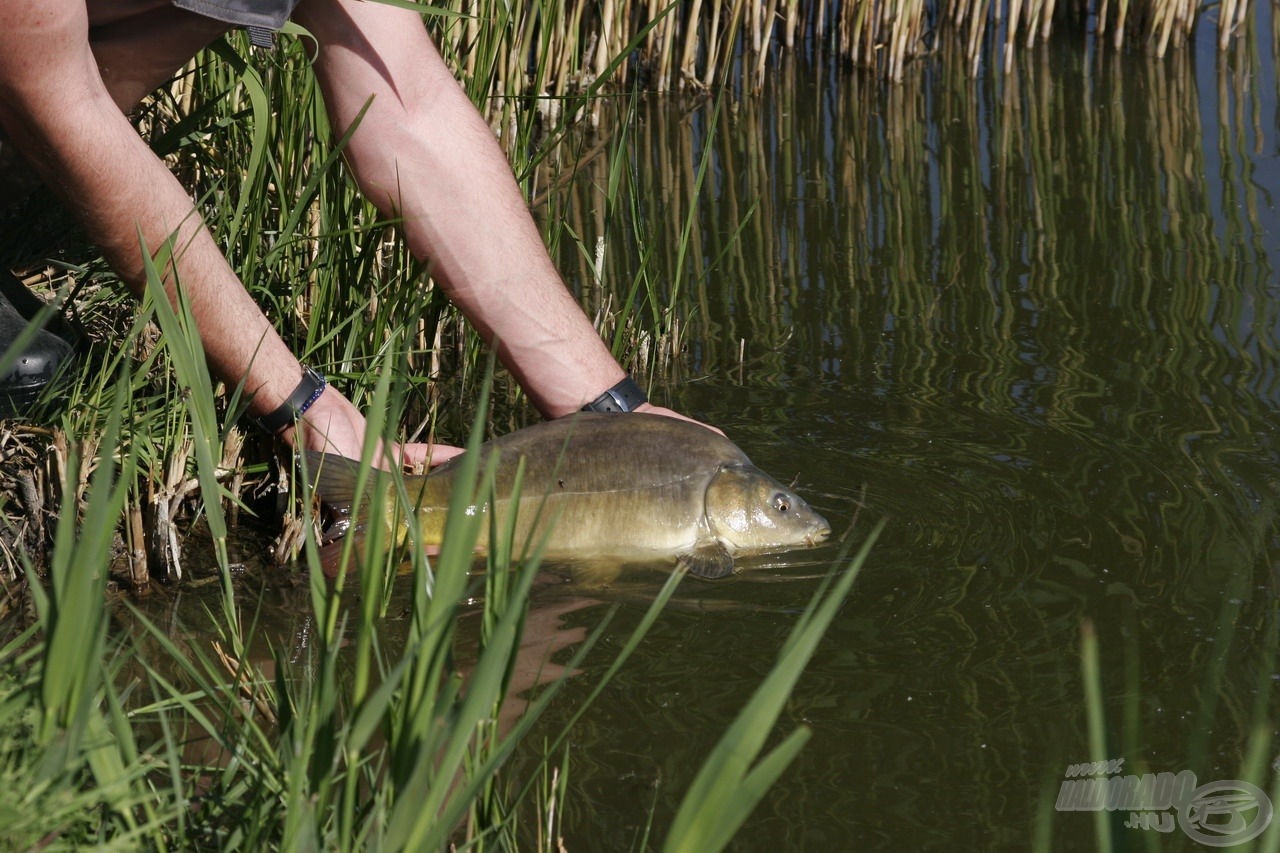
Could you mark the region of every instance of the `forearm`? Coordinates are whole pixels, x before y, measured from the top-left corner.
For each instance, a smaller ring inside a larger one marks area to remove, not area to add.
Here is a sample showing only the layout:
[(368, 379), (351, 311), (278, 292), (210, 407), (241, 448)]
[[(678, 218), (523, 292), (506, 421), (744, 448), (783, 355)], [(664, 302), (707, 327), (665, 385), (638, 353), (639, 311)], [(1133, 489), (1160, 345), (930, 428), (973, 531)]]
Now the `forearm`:
[[(140, 296), (145, 287), (143, 251), (157, 252), (171, 239), (173, 260), (162, 272), (171, 300), (178, 285), (189, 302), (213, 373), (233, 385), (246, 377), (246, 391), (255, 396), (258, 410), (286, 397), (297, 379), (296, 361), (237, 279), (182, 187), (121, 117), (122, 128), (108, 129), (102, 122), (88, 125), (69, 122), (38, 128), (42, 136), (28, 152), (48, 183), (56, 183), (63, 199), (75, 209), (89, 236), (128, 285)], [(92, 139), (75, 136), (92, 133)]]
[[(506, 160), (492, 133), (449, 72), (414, 14), (366, 3), (339, 27), (321, 12), (333, 5), (327, 1), (300, 6), (299, 16), (321, 41), (316, 66), (336, 130), (340, 133), (369, 105), (345, 152), (364, 192), (387, 216), (398, 218), (410, 250), (430, 263), (433, 276), (486, 340), (496, 342), (500, 356), (542, 412), (552, 418), (575, 411), (621, 379), (624, 373), (563, 284), (518, 191)], [(379, 63), (370, 62), (361, 52), (370, 42), (380, 44)]]

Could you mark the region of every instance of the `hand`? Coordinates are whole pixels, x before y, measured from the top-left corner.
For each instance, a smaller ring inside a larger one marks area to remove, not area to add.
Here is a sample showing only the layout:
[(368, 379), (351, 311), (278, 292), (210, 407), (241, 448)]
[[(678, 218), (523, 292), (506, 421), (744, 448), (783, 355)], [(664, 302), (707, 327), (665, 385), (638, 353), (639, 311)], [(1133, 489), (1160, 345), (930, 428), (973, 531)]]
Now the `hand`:
[[(327, 386), (324, 392), (307, 411), (299, 425), (285, 430), (281, 437), (293, 447), (335, 454), (353, 459), (361, 459), (367, 426), (365, 418), (349, 400), (332, 386)], [(399, 464), (417, 470), (438, 465), (463, 452), (462, 448), (447, 445), (423, 443), (398, 444)], [(389, 468), (392, 463), (388, 458), (383, 443), (380, 439), (375, 450), (375, 464), (380, 468)]]
[(465, 448), (441, 444), (420, 443), (400, 444), (401, 464), (406, 468), (411, 469), (416, 472), (440, 465), (464, 452)]
[(724, 432), (716, 427), (707, 424), (688, 417), (670, 409), (656, 406), (650, 403), (646, 402), (637, 407), (634, 411), (665, 416), (694, 423), (719, 434), (723, 436)]

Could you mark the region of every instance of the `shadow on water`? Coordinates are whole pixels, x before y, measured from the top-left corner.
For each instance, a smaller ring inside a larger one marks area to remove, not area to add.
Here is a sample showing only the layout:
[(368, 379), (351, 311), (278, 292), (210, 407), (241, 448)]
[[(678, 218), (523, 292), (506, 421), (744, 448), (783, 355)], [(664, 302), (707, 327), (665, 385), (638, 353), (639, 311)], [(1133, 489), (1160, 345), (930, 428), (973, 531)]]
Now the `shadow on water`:
[[(1176, 51), (1163, 62), (1064, 45), (1025, 53), (1010, 75), (967, 78), (947, 45), (902, 86), (888, 90), (815, 63), (786, 68), (757, 99), (734, 104), (706, 139), (711, 104), (640, 103), (641, 125), (624, 150), (592, 162), (551, 206), (598, 254), (564, 253), (584, 302), (601, 309), (622, 304), (639, 272), (641, 301), (654, 318), (693, 312), (668, 341), (644, 341), (671, 404), (723, 427), (761, 467), (789, 480), (839, 529), (860, 503), (866, 516), (891, 519), (855, 592), (791, 700), (786, 722), (810, 724), (814, 737), (741, 836), (743, 849), (805, 849), (856, 842), (897, 847), (1024, 847), (1039, 831), (1058, 847), (1093, 846), (1090, 815), (1036, 811), (1056, 796), (1066, 765), (1089, 760), (1079, 658), (1081, 621), (1092, 620), (1101, 641), (1108, 757), (1126, 759), (1126, 772), (1194, 770), (1201, 782), (1238, 778), (1249, 734), (1260, 719), (1273, 734), (1277, 708), (1269, 648), (1274, 639), (1280, 493), (1280, 309), (1275, 298), (1280, 167), (1272, 49), (1250, 33), (1231, 56)], [(577, 794), (567, 805), (567, 838), (625, 847), (639, 837), (652, 803), (660, 827), (719, 731), (759, 681), (811, 587), (807, 556), (712, 589), (681, 593), (735, 605), (673, 608), (577, 734), (572, 762)], [(598, 192), (613, 158), (628, 157), (636, 209), (604, 211)], [(685, 221), (692, 221), (690, 252), (676, 254)], [(705, 153), (712, 159), (700, 194), (695, 175)], [(664, 359), (678, 345), (687, 359)]]

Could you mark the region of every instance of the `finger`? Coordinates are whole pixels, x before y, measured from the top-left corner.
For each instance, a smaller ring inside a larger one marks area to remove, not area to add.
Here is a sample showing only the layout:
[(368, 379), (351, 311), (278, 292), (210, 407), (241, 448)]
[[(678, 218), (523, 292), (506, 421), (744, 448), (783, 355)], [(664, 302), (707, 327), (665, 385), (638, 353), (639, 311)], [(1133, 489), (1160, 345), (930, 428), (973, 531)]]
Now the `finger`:
[(437, 444), (432, 446), (432, 453), (428, 464), (433, 467), (444, 463), (464, 452), (464, 448), (446, 445)]
[(401, 462), (404, 467), (417, 471), (422, 471), (429, 467), (434, 467), (443, 463), (463, 452), (463, 448), (440, 444), (421, 443), (401, 444), (400, 453)]

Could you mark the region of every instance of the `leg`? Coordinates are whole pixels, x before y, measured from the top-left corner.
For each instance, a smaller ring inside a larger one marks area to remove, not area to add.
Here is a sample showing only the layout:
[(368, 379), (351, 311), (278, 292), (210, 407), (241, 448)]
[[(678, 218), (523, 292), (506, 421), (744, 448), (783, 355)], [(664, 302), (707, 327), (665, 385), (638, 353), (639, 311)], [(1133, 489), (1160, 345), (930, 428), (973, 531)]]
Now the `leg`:
[[(123, 112), (133, 109), (142, 98), (166, 81), (202, 47), (226, 30), (225, 24), (177, 10), (163, 0), (139, 3), (90, 4), (89, 39), (102, 78), (114, 102)], [(15, 405), (33, 398), (38, 389), (50, 381), (61, 363), (71, 355), (71, 348), (62, 337), (42, 329), (15, 358), (10, 368), (0, 372), (0, 405), (0, 414), (12, 413)], [(16, 278), (11, 278), (13, 290), (0, 286), (0, 356), (16, 340), (30, 318), (34, 318), (38, 302)], [(16, 205), (40, 184), (34, 173), (16, 154), (12, 146), (0, 134), (0, 208)]]
[[(201, 49), (227, 30), (227, 24), (174, 8), (165, 0), (142, 0), (138, 2), (97, 2), (88, 4), (89, 41), (102, 79), (112, 99), (123, 112), (130, 112), (145, 97), (169, 79)], [(0, 209), (14, 205), (36, 188), (40, 182), (0, 132)]]
[(175, 8), (165, 0), (141, 0), (141, 2), (89, 2), (89, 41), (103, 82), (111, 96), (122, 111), (129, 112), (145, 97), (170, 78), (201, 49), (228, 30), (228, 24)]

